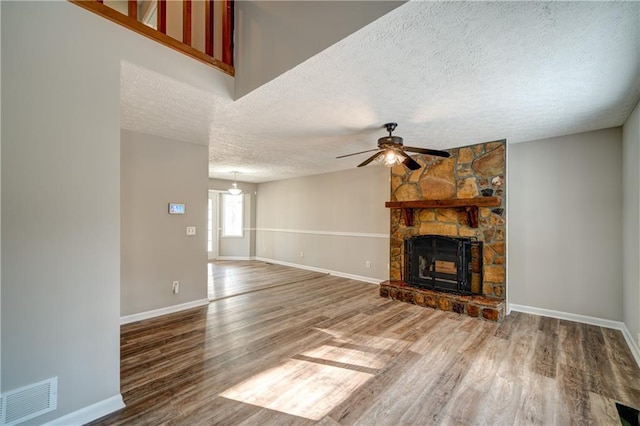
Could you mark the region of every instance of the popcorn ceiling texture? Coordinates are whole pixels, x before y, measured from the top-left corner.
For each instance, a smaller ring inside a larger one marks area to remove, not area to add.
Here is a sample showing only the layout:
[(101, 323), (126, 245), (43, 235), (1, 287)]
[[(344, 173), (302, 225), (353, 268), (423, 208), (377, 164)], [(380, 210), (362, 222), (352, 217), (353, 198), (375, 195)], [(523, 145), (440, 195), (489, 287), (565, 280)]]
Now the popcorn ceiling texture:
[(122, 128), (209, 146), (210, 177), (231, 180), (233, 171), (238, 171), (238, 181), (261, 182), (346, 169), (357, 166), (367, 155), (335, 159), (339, 155), (375, 148), (378, 137), (386, 135), (382, 125), (390, 120), (400, 123), (395, 134), (404, 138), (405, 145), (445, 149), (501, 139), (514, 143), (622, 125), (640, 97), (640, 2), (427, 2), (406, 2), (405, 4), (236, 101), (222, 97), (132, 66), (122, 68)]
[(160, 136), (176, 140), (208, 146), (210, 129), (213, 122), (215, 108), (222, 104), (231, 102), (213, 94), (178, 81), (124, 61), (121, 65), (121, 128), (128, 130)]

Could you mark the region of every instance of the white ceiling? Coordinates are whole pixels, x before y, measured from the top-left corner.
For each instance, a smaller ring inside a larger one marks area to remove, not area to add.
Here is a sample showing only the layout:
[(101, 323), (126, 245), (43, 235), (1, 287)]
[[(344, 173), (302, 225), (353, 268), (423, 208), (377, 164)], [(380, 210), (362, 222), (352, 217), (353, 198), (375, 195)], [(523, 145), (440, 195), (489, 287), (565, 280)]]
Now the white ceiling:
[(238, 100), (225, 99), (131, 65), (122, 65), (122, 128), (190, 142), (209, 145), (210, 178), (232, 179), (232, 171), (238, 171), (238, 181), (261, 182), (354, 168), (367, 154), (340, 159), (335, 156), (376, 148), (377, 138), (386, 135), (382, 125), (390, 120), (400, 123), (395, 134), (404, 138), (405, 145), (443, 149), (506, 138), (509, 144), (622, 125), (640, 97), (640, 2), (409, 2)]

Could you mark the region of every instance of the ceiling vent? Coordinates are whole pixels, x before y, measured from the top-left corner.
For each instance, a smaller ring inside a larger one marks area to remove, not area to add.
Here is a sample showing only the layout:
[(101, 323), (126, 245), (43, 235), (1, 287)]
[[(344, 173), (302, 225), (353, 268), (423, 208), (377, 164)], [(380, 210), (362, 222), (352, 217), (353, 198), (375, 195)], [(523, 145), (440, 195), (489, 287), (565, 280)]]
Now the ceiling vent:
[(57, 408), (57, 377), (49, 379), (36, 383), (2, 394), (0, 398), (0, 424), (5, 425), (14, 425), (41, 415)]

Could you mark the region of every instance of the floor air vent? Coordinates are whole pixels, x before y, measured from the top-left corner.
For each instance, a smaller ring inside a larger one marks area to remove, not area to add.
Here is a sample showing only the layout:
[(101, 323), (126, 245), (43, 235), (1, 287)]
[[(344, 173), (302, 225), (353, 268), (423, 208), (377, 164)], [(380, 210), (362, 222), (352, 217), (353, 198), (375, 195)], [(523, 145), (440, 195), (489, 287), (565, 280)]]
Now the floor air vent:
[(48, 412), (56, 409), (57, 403), (57, 377), (36, 383), (11, 391), (4, 393), (1, 398), (0, 418), (3, 425), (13, 425), (41, 415)]

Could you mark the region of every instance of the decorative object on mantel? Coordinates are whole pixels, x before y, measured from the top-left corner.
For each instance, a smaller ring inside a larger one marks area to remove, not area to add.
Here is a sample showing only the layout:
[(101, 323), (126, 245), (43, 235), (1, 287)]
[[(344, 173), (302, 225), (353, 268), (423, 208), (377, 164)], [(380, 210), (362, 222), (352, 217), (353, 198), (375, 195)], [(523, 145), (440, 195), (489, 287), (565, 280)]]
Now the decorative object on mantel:
[(234, 177), (234, 181), (228, 191), (231, 195), (238, 195), (242, 193), (242, 189), (238, 188), (236, 178), (237, 172), (233, 171)]
[(414, 209), (437, 208), (462, 208), (466, 211), (471, 228), (478, 228), (478, 207), (492, 207), (501, 205), (501, 197), (491, 196), (485, 197), (465, 198), (453, 199), (431, 200), (399, 201), (393, 202), (386, 202), (384, 207), (395, 209), (401, 209), (405, 225), (408, 226), (414, 226)]
[(451, 155), (448, 152), (423, 148), (404, 146), (402, 137), (391, 135), (397, 126), (397, 123), (390, 122), (383, 125), (390, 135), (378, 139), (378, 148), (340, 156), (336, 157), (337, 159), (374, 151), (379, 151), (357, 166), (362, 167), (370, 163), (375, 160), (388, 167), (392, 167), (398, 164), (404, 164), (409, 170), (418, 170), (422, 166), (403, 151), (405, 151), (447, 158)]

